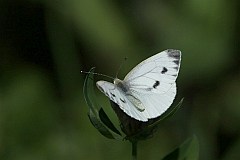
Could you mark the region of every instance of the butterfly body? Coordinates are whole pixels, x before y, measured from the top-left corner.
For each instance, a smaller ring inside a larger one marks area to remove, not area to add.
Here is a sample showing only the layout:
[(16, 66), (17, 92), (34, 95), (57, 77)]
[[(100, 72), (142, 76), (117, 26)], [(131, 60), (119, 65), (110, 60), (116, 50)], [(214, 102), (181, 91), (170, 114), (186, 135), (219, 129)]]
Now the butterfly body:
[[(122, 95), (123, 93), (133, 105), (140, 111), (144, 111), (144, 107), (142, 103), (139, 99), (135, 97), (133, 91), (130, 90), (129, 84), (125, 83), (127, 82), (121, 80), (117, 78), (115, 78), (114, 81), (114, 83), (116, 86), (117, 87), (122, 91)], [(124, 102), (123, 100), (122, 102)]]
[(140, 121), (147, 121), (150, 119), (158, 117), (168, 109), (172, 103), (175, 97), (176, 93), (176, 79), (179, 71), (181, 58), (181, 51), (169, 49), (161, 52), (145, 60), (132, 69), (126, 76), (123, 81), (117, 78), (114, 79), (114, 84), (106, 81), (97, 81), (97, 87), (112, 101), (119, 105), (122, 110), (131, 117)]
[(114, 79), (114, 84), (118, 87), (124, 92), (127, 93), (129, 90), (129, 88), (127, 84), (125, 84), (127, 83), (117, 78)]

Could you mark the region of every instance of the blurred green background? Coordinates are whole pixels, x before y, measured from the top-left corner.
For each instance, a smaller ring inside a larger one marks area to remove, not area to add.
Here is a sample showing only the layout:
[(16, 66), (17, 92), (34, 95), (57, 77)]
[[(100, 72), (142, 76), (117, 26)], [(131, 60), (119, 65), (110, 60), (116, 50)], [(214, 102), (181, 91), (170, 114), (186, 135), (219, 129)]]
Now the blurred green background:
[[(85, 75), (80, 73), (81, 69), (87, 71), (93, 66), (97, 67), (96, 72), (107, 74), (114, 77), (125, 56), (128, 58), (120, 72), (118, 78), (123, 79), (127, 72), (139, 62), (156, 53), (169, 48), (182, 50), (182, 62), (179, 77), (177, 81), (178, 92), (175, 104), (183, 97), (185, 97), (183, 105), (174, 117), (164, 122), (153, 138), (139, 143), (139, 159), (157, 160), (172, 150), (190, 136), (194, 134), (200, 139), (200, 160), (235, 160), (240, 158), (240, 60), (239, 55), (240, 45), (240, 2), (236, 0), (171, 0), (167, 1), (155, 0), (146, 1), (128, 0), (58, 0), (49, 1), (41, 0), (0, 0), (0, 160), (40, 160), (44, 159), (55, 160), (68, 160), (91, 159), (97, 160), (126, 159), (131, 159), (131, 148), (130, 143), (110, 140), (105, 138), (97, 132), (90, 123), (87, 116), (87, 107), (82, 96), (82, 88)], [(112, 118), (116, 118), (108, 103), (108, 99), (98, 92), (99, 100)], [(103, 79), (98, 75), (95, 79)]]

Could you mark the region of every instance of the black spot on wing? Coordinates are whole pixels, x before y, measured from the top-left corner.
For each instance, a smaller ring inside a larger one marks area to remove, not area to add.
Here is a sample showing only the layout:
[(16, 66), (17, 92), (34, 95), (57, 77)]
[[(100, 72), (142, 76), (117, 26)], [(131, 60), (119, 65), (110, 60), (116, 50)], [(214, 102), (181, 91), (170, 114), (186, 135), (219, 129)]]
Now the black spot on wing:
[(179, 67), (172, 67), (176, 70), (178, 70)]
[(126, 102), (125, 100), (120, 98), (120, 99), (123, 103), (127, 103)]
[(97, 87), (101, 92), (105, 93), (105, 92), (101, 86), (97, 85)]
[(178, 65), (179, 65), (179, 60), (174, 60), (173, 62)]
[(153, 84), (153, 88), (155, 88), (160, 85), (160, 82), (159, 81), (155, 81), (154, 86)]
[(110, 92), (113, 97), (116, 97), (115, 94), (114, 94)]
[(161, 72), (163, 74), (164, 74), (169, 70), (165, 67), (164, 66)]
[(180, 59), (180, 51), (178, 50), (168, 49), (167, 52), (168, 56), (176, 59)]

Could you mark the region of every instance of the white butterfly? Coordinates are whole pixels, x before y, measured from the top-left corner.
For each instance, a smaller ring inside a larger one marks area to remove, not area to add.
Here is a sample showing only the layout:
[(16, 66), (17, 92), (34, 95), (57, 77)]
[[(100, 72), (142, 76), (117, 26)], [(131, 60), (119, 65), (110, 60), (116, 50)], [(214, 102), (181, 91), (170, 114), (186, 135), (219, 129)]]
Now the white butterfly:
[(155, 118), (159, 116), (165, 112), (170, 106), (175, 98), (176, 92), (176, 80), (179, 71), (181, 59), (181, 51), (178, 50), (168, 49), (157, 54), (145, 60), (132, 69), (123, 80), (116, 78), (114, 80), (114, 84), (106, 81), (98, 81), (96, 84), (99, 89), (114, 102), (118, 104), (121, 109), (128, 115), (133, 118), (140, 121), (147, 121), (150, 119)]

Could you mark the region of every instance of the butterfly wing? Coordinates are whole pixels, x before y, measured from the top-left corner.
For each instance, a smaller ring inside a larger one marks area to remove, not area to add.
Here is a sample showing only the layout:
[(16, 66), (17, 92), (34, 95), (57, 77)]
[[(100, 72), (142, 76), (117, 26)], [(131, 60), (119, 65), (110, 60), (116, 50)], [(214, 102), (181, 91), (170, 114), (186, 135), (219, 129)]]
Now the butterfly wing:
[(154, 118), (159, 116), (163, 113), (169, 108), (173, 101), (176, 95), (176, 80), (179, 71), (181, 59), (181, 52), (178, 50), (174, 50), (170, 49), (161, 52), (143, 61), (130, 71), (124, 79), (124, 83), (128, 86), (130, 94), (141, 101), (143, 106), (145, 106), (145, 110), (141, 114), (145, 115), (149, 119)]
[(147, 115), (145, 115), (146, 113), (143, 114), (143, 113), (139, 111), (129, 99), (125, 92), (122, 91), (119, 87), (112, 83), (105, 81), (98, 81), (96, 84), (99, 90), (105, 94), (109, 99), (119, 105), (120, 108), (127, 114), (131, 117), (136, 119), (140, 121), (148, 121)]
[[(181, 52), (177, 50), (165, 50), (145, 60), (139, 64), (129, 72), (122, 82), (116, 84), (110, 83), (106, 81), (98, 81), (97, 86), (100, 90), (114, 102), (117, 103), (122, 110), (131, 117), (140, 121), (148, 121), (148, 120), (159, 116), (163, 113), (169, 108), (173, 101), (175, 97), (176, 93), (176, 84), (175, 82), (179, 71), (181, 58)], [(119, 86), (124, 85), (124, 88)]]

